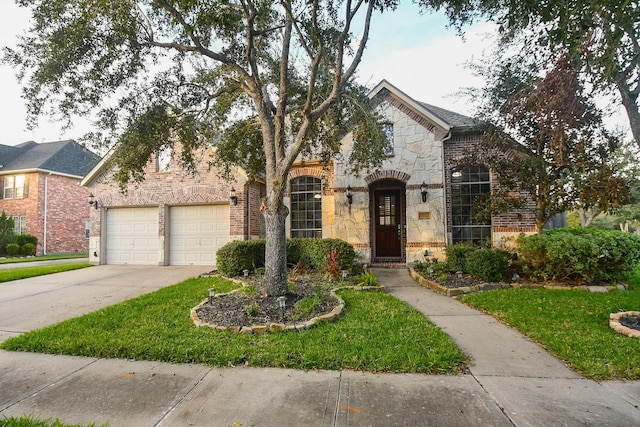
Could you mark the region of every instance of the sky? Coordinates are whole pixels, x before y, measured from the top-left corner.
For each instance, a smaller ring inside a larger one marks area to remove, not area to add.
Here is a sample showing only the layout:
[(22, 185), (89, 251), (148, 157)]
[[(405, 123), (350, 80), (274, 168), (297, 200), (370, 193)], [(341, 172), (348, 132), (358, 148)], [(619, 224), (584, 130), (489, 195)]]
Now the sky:
[[(467, 30), (464, 40), (452, 29), (447, 29), (447, 21), (443, 14), (421, 14), (417, 6), (408, 2), (403, 2), (398, 10), (375, 17), (363, 59), (358, 69), (359, 82), (371, 87), (385, 79), (416, 100), (431, 104), (467, 115), (473, 115), (473, 106), (463, 97), (454, 95), (463, 87), (482, 86), (482, 80), (474, 75), (465, 64), (481, 58), (485, 49), (489, 49), (491, 43), (487, 36), (494, 31), (490, 24), (477, 25)], [(92, 130), (91, 125), (83, 119), (75, 119), (72, 129), (63, 130), (61, 123), (51, 122), (48, 117), (41, 117), (37, 129), (27, 130), (25, 121), (26, 109), (21, 96), (21, 86), (15, 76), (15, 71), (5, 64), (0, 64), (0, 144), (15, 145), (26, 141), (47, 142), (68, 139), (78, 139), (84, 134)], [(0, 0), (0, 46), (14, 46), (17, 40), (15, 35), (23, 33), (28, 26), (29, 15), (28, 11), (15, 5), (14, 0)]]

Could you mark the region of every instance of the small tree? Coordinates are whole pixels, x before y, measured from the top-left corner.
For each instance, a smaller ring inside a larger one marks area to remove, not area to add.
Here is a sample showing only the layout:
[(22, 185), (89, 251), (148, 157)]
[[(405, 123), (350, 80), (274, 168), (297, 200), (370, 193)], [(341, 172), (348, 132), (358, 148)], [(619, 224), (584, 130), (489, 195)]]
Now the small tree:
[(14, 219), (6, 215), (4, 209), (0, 215), (0, 253), (6, 253), (6, 245), (15, 242), (15, 224)]
[(528, 197), (536, 208), (536, 228), (539, 234), (549, 219), (555, 215), (577, 207), (594, 207), (605, 212), (612, 211), (630, 202), (628, 181), (619, 175), (608, 159), (618, 144), (618, 139), (604, 130), (600, 112), (584, 94), (584, 88), (576, 69), (567, 56), (561, 56), (546, 74), (534, 64), (503, 62), (481, 70), (488, 81), (488, 86), (480, 93), (484, 102), (480, 110), (482, 119), (490, 123), (489, 130), (485, 133), (480, 149), (467, 153), (462, 163), (482, 163), (490, 167), (497, 178), (499, 186), (484, 203), (484, 209), (477, 209), (487, 216), (502, 213), (522, 204), (523, 197)]

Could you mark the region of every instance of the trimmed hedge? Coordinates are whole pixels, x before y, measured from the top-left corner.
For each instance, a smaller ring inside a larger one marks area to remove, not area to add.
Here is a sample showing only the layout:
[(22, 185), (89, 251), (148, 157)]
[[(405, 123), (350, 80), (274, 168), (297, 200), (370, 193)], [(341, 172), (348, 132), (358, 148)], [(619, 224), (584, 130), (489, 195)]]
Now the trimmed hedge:
[(470, 274), (490, 282), (496, 282), (502, 280), (505, 271), (509, 265), (509, 254), (505, 251), (493, 249), (477, 249), (466, 254), (464, 271)]
[(640, 262), (640, 237), (636, 235), (619, 231), (588, 228), (568, 228), (547, 230), (541, 235), (521, 236), (517, 240), (519, 257), (523, 263), (523, 269), (534, 280), (565, 280), (589, 283), (608, 282), (620, 280)]
[(11, 256), (15, 256), (19, 254), (20, 248), (21, 247), (17, 244), (13, 243), (10, 243), (6, 245), (6, 250), (7, 254)]
[[(306, 267), (321, 270), (326, 269), (327, 255), (335, 248), (338, 252), (338, 261), (341, 269), (351, 269), (355, 256), (355, 251), (352, 245), (340, 239), (294, 238), (286, 240), (287, 261), (288, 265), (293, 266), (300, 262)], [(263, 267), (265, 262), (265, 239), (257, 240), (233, 241), (219, 249), (216, 256), (218, 270), (228, 276), (236, 276), (241, 275), (244, 269), (254, 270)]]
[(466, 259), (469, 254), (478, 250), (478, 248), (470, 244), (466, 243), (456, 243), (456, 244), (445, 247), (446, 261), (448, 266), (451, 271), (466, 271)]

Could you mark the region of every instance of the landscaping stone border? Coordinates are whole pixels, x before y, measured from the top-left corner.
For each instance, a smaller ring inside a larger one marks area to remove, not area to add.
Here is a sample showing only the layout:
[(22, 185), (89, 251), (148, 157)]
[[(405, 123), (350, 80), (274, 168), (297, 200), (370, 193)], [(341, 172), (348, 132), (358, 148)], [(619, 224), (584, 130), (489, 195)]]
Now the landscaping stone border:
[(537, 288), (541, 288), (561, 290), (567, 290), (578, 289), (588, 291), (594, 293), (604, 293), (616, 289), (623, 290), (627, 290), (626, 285), (590, 286), (585, 285), (573, 286), (568, 286), (541, 284), (526, 282), (522, 282), (506, 283), (502, 282), (488, 283), (488, 282), (466, 287), (451, 288), (445, 287), (436, 282), (426, 279), (411, 267), (408, 267), (410, 276), (421, 285), (429, 288), (441, 294), (452, 297), (460, 295), (495, 289), (507, 289), (512, 288), (516, 289)]
[(618, 333), (632, 337), (640, 338), (640, 331), (630, 328), (625, 326), (620, 323), (620, 318), (627, 316), (635, 316), (640, 315), (640, 312), (636, 311), (627, 311), (625, 312), (611, 313), (609, 323), (610, 327), (614, 329)]
[[(210, 327), (221, 331), (228, 330), (239, 333), (248, 334), (263, 334), (269, 332), (277, 332), (295, 330), (304, 330), (310, 328), (319, 322), (329, 322), (334, 320), (342, 314), (345, 305), (344, 300), (337, 295), (336, 291), (342, 289), (352, 289), (360, 291), (375, 291), (377, 292), (384, 291), (384, 286), (346, 286), (337, 288), (331, 290), (330, 294), (338, 300), (338, 305), (329, 312), (318, 316), (303, 322), (290, 324), (272, 322), (268, 324), (260, 324), (248, 326), (226, 326), (211, 324), (201, 319), (197, 313), (197, 309), (208, 303), (208, 298), (204, 300), (197, 306), (191, 309), (190, 316), (196, 327)], [(226, 294), (220, 294), (221, 296), (238, 292), (238, 288)]]

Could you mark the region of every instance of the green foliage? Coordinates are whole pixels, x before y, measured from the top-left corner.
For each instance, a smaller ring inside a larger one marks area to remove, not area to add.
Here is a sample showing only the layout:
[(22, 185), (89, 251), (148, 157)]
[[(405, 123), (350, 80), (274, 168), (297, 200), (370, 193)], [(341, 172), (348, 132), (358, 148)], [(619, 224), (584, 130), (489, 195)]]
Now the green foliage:
[(295, 313), (293, 316), (294, 319), (309, 318), (314, 316), (320, 313), (320, 309), (323, 299), (321, 294), (317, 293), (313, 297), (309, 297), (298, 300), (294, 305)]
[[(317, 270), (327, 269), (327, 256), (335, 250), (337, 251), (335, 260), (338, 271), (351, 269), (356, 254), (353, 246), (340, 239), (293, 238), (286, 241), (287, 261), (292, 266), (300, 265)], [(218, 250), (217, 255), (217, 269), (227, 276), (236, 276), (241, 274), (243, 269), (256, 270), (265, 266), (265, 240), (257, 239), (258, 240), (234, 241), (229, 243)]]
[(15, 238), (15, 233), (14, 229), (15, 225), (13, 218), (7, 216), (4, 209), (0, 215), (0, 254), (6, 252), (6, 248), (7, 244), (14, 242)]
[(436, 277), (444, 274), (445, 276), (448, 275), (450, 269), (447, 262), (441, 262), (434, 258), (434, 259), (427, 260), (424, 262), (418, 262), (414, 269), (424, 277)]
[(480, 249), (467, 253), (464, 263), (465, 267), (464, 271), (474, 276), (476, 276), (490, 282), (496, 282), (502, 280), (505, 271), (509, 264), (509, 254), (505, 251), (493, 249)]
[(18, 234), (20, 235), (16, 235), (16, 241), (15, 241), (18, 245), (22, 247), (23, 245), (28, 243), (33, 245), (36, 246), (37, 244), (37, 237), (33, 235), (29, 234)]
[(7, 254), (11, 256), (15, 256), (19, 254), (20, 252), (20, 247), (18, 244), (14, 243), (10, 243), (6, 245), (6, 250)]
[(341, 271), (340, 266), (338, 262), (338, 250), (333, 248), (326, 257), (325, 263), (326, 265), (326, 271), (328, 276), (333, 279), (338, 277)]
[(26, 256), (34, 255), (35, 253), (35, 245), (31, 243), (24, 243), (20, 248), (20, 254)]
[(635, 265), (640, 262), (640, 236), (629, 233), (588, 228), (546, 230), (542, 235), (522, 236), (518, 237), (518, 250), (519, 258), (523, 263), (524, 271), (536, 280), (565, 280), (589, 283), (608, 282), (619, 280), (634, 269)]
[(368, 271), (362, 273), (359, 278), (358, 286), (376, 286), (378, 285), (378, 281), (376, 276), (375, 275), (372, 271)]
[(466, 265), (466, 260), (468, 255), (479, 249), (468, 243), (458, 243), (456, 244), (447, 246), (445, 249), (446, 259), (446, 263), (450, 271), (465, 271)]
[[(69, 424), (57, 419), (49, 419), (43, 420), (30, 415), (26, 415), (19, 417), (6, 417), (0, 418), (0, 427), (95, 427), (97, 424), (91, 423), (86, 425), (80, 424)], [(108, 427), (108, 423), (103, 424), (99, 427)]]

